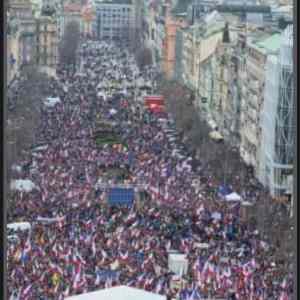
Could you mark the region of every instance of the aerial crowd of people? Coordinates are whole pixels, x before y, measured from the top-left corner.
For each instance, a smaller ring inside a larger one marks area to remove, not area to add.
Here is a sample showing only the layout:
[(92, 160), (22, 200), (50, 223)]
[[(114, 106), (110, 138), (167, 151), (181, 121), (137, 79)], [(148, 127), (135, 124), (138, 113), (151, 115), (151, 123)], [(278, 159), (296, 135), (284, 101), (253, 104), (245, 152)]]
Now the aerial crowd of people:
[[(129, 51), (104, 42), (86, 41), (80, 50), (81, 69), (74, 72), (62, 67), (57, 71), (58, 77), (50, 82), (53, 102), (47, 102), (42, 107), (42, 123), (36, 136), (36, 144), (26, 151), (14, 170), (14, 180), (25, 179), (32, 181), (35, 186), (31, 191), (16, 190), (8, 215), (8, 223), (27, 222), (31, 224), (30, 229), (16, 231), (7, 241), (8, 294), (11, 300), (39, 299), (43, 300), (64, 299), (69, 296), (120, 285), (125, 285), (164, 295), (169, 299), (189, 300), (212, 299), (273, 299), (287, 300), (292, 292), (292, 276), (281, 270), (280, 265), (273, 255), (275, 246), (264, 239), (257, 229), (240, 218), (240, 202), (227, 203), (215, 191), (219, 185), (212, 174), (204, 174), (201, 163), (180, 140), (170, 114), (155, 114), (143, 107), (143, 94), (153, 92), (155, 68), (149, 67), (139, 70), (132, 55)], [(130, 206), (110, 206), (107, 202), (106, 186), (117, 186), (121, 184), (134, 187), (135, 193), (143, 195)], [(121, 141), (117, 144), (96, 144), (95, 133), (102, 122), (109, 123)], [(169, 269), (168, 255), (171, 251), (186, 254), (189, 269), (181, 274), (175, 274)], [(106, 176), (111, 168), (126, 170), (128, 176)]]

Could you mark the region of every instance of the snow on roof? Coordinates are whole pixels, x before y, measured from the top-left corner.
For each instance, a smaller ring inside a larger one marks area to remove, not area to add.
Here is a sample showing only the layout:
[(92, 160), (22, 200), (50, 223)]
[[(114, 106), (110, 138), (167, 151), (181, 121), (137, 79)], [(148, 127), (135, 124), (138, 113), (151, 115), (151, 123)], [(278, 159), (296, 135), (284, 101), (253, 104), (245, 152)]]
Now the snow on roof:
[(118, 286), (120, 287), (115, 287), (107, 289), (100, 290), (95, 292), (87, 293), (66, 298), (66, 300), (122, 300), (166, 300), (166, 297), (164, 296), (148, 292), (143, 290), (132, 288), (125, 286)]

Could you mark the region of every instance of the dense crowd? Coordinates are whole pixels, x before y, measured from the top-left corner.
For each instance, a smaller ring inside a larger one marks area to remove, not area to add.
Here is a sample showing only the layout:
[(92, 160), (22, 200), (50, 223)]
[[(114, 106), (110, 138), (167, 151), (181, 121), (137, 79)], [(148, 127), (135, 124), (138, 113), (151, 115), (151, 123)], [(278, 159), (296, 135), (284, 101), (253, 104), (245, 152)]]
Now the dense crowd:
[[(44, 106), (42, 112), (42, 123), (36, 137), (37, 143), (29, 150), (24, 151), (24, 157), (14, 172), (14, 179), (30, 179), (37, 187), (30, 192), (15, 191), (8, 217), (9, 222), (27, 221), (31, 223), (31, 229), (17, 232), (14, 238), (8, 240), (7, 250), (8, 266), (8, 292), (11, 299), (63, 299), (68, 296), (118, 285), (127, 285), (166, 295), (171, 299), (192, 300), (211, 298), (220, 299), (287, 299), (293, 290), (291, 276), (281, 271), (280, 266), (273, 256), (274, 246), (267, 241), (263, 240), (259, 231), (241, 220), (239, 203), (230, 204), (224, 201), (214, 192), (218, 186), (212, 174), (203, 171), (203, 162), (195, 159), (174, 131), (174, 123), (169, 115), (158, 115), (145, 109), (142, 102), (143, 96), (153, 84), (155, 70), (149, 67), (139, 71), (133, 56), (127, 51), (105, 43), (87, 42), (81, 49), (81, 72), (73, 73), (62, 67), (58, 72), (58, 79), (51, 81), (50, 86), (54, 96), (61, 100), (54, 106)], [(100, 183), (112, 185), (125, 184), (135, 186), (144, 191), (143, 204), (129, 207), (112, 207), (107, 204), (105, 190)], [(188, 269), (180, 285), (173, 285), (174, 275), (168, 268), (168, 254), (171, 249), (187, 255)], [(110, 144), (98, 145), (93, 137), (99, 120), (109, 122), (122, 141), (117, 145)], [(111, 168), (126, 169), (129, 175), (125, 178), (114, 177), (106, 178), (107, 171)]]

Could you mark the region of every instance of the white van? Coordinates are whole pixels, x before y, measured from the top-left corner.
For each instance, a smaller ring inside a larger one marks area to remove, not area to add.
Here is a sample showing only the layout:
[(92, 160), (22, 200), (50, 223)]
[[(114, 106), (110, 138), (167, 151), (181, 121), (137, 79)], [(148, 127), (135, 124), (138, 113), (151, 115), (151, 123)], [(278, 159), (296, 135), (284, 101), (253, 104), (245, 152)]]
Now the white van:
[(31, 224), (28, 222), (16, 222), (18, 223), (13, 223), (7, 224), (7, 230), (12, 233), (12, 235), (17, 232), (20, 231), (30, 231), (31, 229)]

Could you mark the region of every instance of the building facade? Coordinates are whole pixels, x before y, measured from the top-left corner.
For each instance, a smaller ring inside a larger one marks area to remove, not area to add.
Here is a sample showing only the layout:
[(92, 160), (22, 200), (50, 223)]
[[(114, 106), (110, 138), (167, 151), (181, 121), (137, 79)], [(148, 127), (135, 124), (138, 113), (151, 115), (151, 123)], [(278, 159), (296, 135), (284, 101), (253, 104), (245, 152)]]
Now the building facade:
[(275, 197), (279, 197), (289, 192), (290, 186), (290, 178), (293, 173), (294, 149), (295, 141), (294, 108), (294, 91), (293, 68), (293, 29), (290, 25), (282, 35), (282, 39), (280, 45), (280, 52), (276, 55), (269, 55), (267, 59), (266, 68), (266, 79), (264, 95), (265, 99), (261, 116), (262, 138), (261, 137), (259, 178), (262, 183), (269, 188), (271, 194)]
[(62, 39), (64, 31), (64, 1), (62, 0), (56, 0), (55, 7), (55, 15), (57, 23), (57, 32), (59, 41)]
[(17, 75), (18, 74), (20, 61), (19, 60), (19, 43), (20, 39), (19, 32), (19, 25), (16, 18), (10, 18), (8, 15), (7, 30), (7, 80), (7, 84), (9, 84)]
[(143, 16), (145, 9), (145, 1), (136, 0), (132, 0), (135, 12), (134, 13), (135, 18), (134, 25), (136, 38), (140, 40), (143, 40), (143, 35), (142, 31), (146, 28), (144, 28)]
[(214, 92), (212, 102), (210, 102), (210, 110), (212, 119), (216, 122), (219, 131), (226, 141), (233, 146), (239, 146), (240, 141), (240, 137), (239, 133), (240, 129), (240, 108), (241, 104), (240, 73), (239, 59), (237, 58), (240, 54), (236, 40), (231, 40), (226, 42), (222, 41), (218, 47), (214, 55), (214, 74), (213, 78), (214, 84)]
[(184, 35), (183, 54), (183, 72), (184, 80), (188, 86), (195, 90), (198, 96), (198, 100), (196, 102), (202, 98), (210, 99), (212, 94), (214, 91), (212, 79), (214, 67), (213, 56), (218, 46), (222, 39), (225, 23), (222, 17), (218, 13), (214, 11), (201, 21), (189, 28)]
[(82, 21), (82, 6), (80, 3), (74, 2), (75, 3), (69, 2), (71, 3), (65, 3), (63, 6), (63, 16), (60, 16), (58, 24), (57, 23), (59, 30), (59, 35), (62, 37), (64, 34), (66, 26), (71, 22), (75, 22), (79, 24), (80, 32), (82, 32), (82, 26), (83, 28)]
[(17, 18), (19, 25), (19, 49), (18, 53), (19, 57), (19, 67), (22, 67), (24, 65), (34, 63), (35, 59), (36, 39), (36, 34), (35, 29), (36, 29), (34, 16), (33, 15), (32, 4), (30, 0), (14, 0), (9, 3), (10, 18)]
[(218, 1), (216, 0), (193, 0), (191, 4), (189, 5), (188, 10), (188, 22), (189, 20), (190, 24), (194, 24), (200, 20), (201, 18), (207, 14), (208, 14), (213, 11), (218, 3)]
[(92, 2), (87, 2), (83, 7), (81, 11), (82, 26), (82, 30), (81, 31), (84, 36), (88, 36), (92, 37), (93, 35), (93, 26), (92, 28), (93, 23), (96, 19), (96, 11), (94, 6)]
[(259, 146), (261, 141), (261, 137), (260, 114), (264, 99), (264, 95), (263, 93), (265, 85), (265, 68), (267, 56), (270, 54), (277, 54), (279, 49), (280, 36), (278, 33), (270, 36), (257, 39), (254, 38), (247, 43), (246, 48), (244, 72), (241, 75), (242, 85), (241, 89), (242, 93), (241, 106), (241, 126), (240, 131), (241, 139), (240, 152), (242, 157), (247, 164), (254, 167), (255, 172), (257, 172), (259, 168)]
[(136, 18), (135, 17), (135, 8), (133, 2), (130, 0), (114, 0), (112, 1), (95, 1), (96, 17), (95, 21), (93, 25), (93, 30), (96, 34), (96, 37), (99, 39), (109, 40), (134, 39), (135, 25)]
[(163, 71), (167, 79), (171, 79), (175, 76), (176, 42), (176, 33), (179, 28), (183, 28), (187, 26), (186, 21), (184, 17), (172, 16), (171, 11), (171, 5), (167, 3), (166, 7), (165, 26), (165, 34), (163, 46)]
[(174, 79), (180, 82), (183, 82), (183, 30), (185, 30), (180, 28), (176, 31), (175, 44), (175, 58), (174, 75)]
[(58, 39), (57, 22), (54, 17), (46, 16), (40, 16), (36, 21), (37, 31), (36, 29), (37, 35), (37, 39), (36, 62), (38, 66), (39, 66), (41, 70), (45, 70), (47, 73), (52, 75), (55, 74), (58, 58)]
[(164, 13), (165, 13), (163, 4), (164, 2), (160, 0), (152, 1), (148, 6), (148, 11), (149, 11), (147, 20), (149, 33), (149, 37), (146, 41), (146, 45), (152, 50), (152, 60), (158, 69), (162, 70), (163, 55), (164, 55), (163, 51), (165, 35), (165, 17)]

